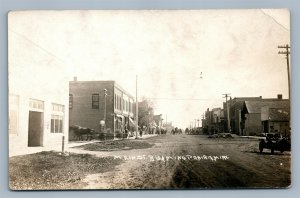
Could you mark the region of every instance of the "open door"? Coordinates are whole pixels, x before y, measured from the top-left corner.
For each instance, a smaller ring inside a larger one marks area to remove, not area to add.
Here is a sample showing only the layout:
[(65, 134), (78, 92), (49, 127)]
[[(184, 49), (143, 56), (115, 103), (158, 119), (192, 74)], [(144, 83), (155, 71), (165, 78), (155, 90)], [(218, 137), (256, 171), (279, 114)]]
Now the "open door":
[(29, 116), (28, 135), (28, 146), (32, 146), (30, 147), (37, 146), (43, 146), (43, 114), (42, 112), (30, 111), (29, 112)]

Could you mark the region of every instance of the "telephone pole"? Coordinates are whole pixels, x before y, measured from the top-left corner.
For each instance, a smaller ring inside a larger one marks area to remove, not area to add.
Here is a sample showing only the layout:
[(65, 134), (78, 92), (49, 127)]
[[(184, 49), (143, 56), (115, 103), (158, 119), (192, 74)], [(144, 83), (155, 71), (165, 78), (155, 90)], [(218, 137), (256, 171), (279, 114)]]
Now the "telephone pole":
[(228, 132), (232, 131), (230, 129), (230, 120), (229, 107), (227, 98), (231, 96), (230, 95), (229, 93), (224, 93), (226, 94), (221, 94), (225, 96), (222, 98), (226, 98), (226, 102), (227, 116), (227, 128)]
[(280, 49), (284, 48), (282, 49), (285, 49), (285, 51), (279, 51), (278, 54), (282, 54), (286, 55), (287, 63), (288, 80), (288, 84), (289, 96), (289, 100), (290, 98), (290, 75), (289, 66), (289, 62), (290, 46), (287, 44), (283, 46), (280, 46), (279, 44), (278, 48)]
[(138, 77), (136, 74), (136, 121), (135, 125), (136, 133), (136, 137), (135, 137), (137, 140), (138, 136)]
[(107, 94), (107, 89), (102, 90), (104, 91), (104, 113), (103, 117), (105, 122), (106, 122), (106, 99), (108, 95)]

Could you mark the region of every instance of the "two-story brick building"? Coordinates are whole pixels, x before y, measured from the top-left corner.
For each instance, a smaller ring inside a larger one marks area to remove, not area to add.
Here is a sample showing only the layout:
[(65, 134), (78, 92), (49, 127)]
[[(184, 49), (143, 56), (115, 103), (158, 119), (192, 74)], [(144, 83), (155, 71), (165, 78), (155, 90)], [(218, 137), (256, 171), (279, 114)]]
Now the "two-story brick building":
[[(114, 81), (78, 81), (75, 77), (73, 81), (69, 82), (69, 122), (70, 126), (76, 125), (83, 127), (87, 127), (93, 129), (98, 133), (100, 132), (100, 121), (105, 121), (105, 125), (106, 131), (110, 136), (115, 136), (119, 133), (124, 131), (126, 127), (130, 128), (133, 123), (133, 110), (134, 98), (126, 91)], [(69, 139), (73, 140), (74, 136), (73, 134), (70, 134)]]

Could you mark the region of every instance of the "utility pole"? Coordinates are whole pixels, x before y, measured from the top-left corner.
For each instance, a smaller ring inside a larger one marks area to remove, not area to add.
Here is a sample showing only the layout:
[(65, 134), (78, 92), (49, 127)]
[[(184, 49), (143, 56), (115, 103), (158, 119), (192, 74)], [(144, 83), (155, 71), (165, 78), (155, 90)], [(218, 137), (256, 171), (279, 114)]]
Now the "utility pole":
[(197, 119), (198, 123), (198, 129), (200, 125), (199, 126), (199, 121), (201, 120)]
[(225, 96), (222, 98), (226, 98), (226, 102), (227, 116), (227, 128), (228, 132), (232, 131), (230, 129), (230, 120), (229, 107), (227, 98), (231, 96), (230, 95), (229, 93), (224, 93), (226, 94), (221, 94)]
[(107, 89), (104, 89), (104, 114), (103, 118), (106, 123), (106, 101), (107, 93)]
[(138, 137), (138, 90), (137, 85), (138, 77), (136, 74), (136, 127), (135, 125), (136, 131), (136, 140)]
[(150, 134), (150, 115), (149, 106), (148, 109), (148, 134)]
[(291, 98), (290, 95), (290, 76), (289, 65), (289, 61), (290, 47), (287, 43), (285, 46), (278, 46), (279, 49), (283, 49), (282, 48), (286, 50), (284, 51), (279, 51), (278, 54), (282, 54), (286, 55), (287, 62), (287, 66), (288, 80), (288, 85), (289, 95), (289, 99)]

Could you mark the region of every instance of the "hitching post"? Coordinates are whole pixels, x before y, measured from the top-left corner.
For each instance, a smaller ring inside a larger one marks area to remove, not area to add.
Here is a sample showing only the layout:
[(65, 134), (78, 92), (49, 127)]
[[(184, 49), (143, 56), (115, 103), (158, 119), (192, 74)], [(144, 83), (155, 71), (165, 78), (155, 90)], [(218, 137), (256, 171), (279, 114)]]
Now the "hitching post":
[(62, 139), (62, 153), (64, 153), (64, 148), (65, 136), (63, 134)]

